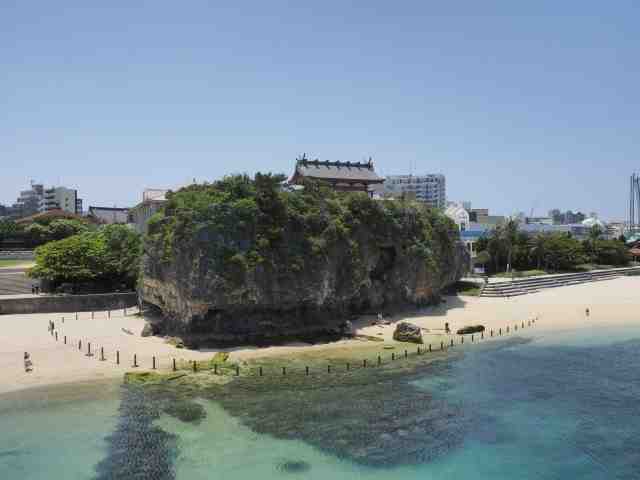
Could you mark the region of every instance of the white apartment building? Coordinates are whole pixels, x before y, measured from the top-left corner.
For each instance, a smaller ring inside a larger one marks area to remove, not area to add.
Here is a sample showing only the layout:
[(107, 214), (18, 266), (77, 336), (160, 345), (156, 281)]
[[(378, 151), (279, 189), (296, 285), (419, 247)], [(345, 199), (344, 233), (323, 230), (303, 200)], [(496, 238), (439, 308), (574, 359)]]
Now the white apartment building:
[(384, 183), (385, 193), (396, 198), (404, 194), (411, 196), (415, 195), (415, 199), (424, 203), (433, 208), (438, 208), (442, 209), (446, 208), (446, 191), (445, 176), (441, 174), (428, 174), (424, 175), (391, 175), (387, 176)]
[(54, 188), (45, 189), (44, 192), (43, 198), (40, 205), (40, 211), (43, 212), (59, 209), (71, 213), (77, 213), (78, 202), (77, 191), (74, 189), (69, 189), (65, 187), (52, 187)]

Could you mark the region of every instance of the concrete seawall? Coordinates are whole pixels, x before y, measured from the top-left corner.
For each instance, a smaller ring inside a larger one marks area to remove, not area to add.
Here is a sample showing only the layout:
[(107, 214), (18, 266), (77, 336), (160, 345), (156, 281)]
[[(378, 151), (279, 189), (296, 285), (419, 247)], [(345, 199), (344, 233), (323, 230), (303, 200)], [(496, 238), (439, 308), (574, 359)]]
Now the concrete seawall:
[(92, 294), (84, 295), (62, 295), (22, 296), (0, 297), (0, 315), (7, 314), (57, 313), (64, 312), (81, 312), (105, 310), (113, 310), (131, 307), (137, 305), (137, 293), (133, 292), (126, 293)]

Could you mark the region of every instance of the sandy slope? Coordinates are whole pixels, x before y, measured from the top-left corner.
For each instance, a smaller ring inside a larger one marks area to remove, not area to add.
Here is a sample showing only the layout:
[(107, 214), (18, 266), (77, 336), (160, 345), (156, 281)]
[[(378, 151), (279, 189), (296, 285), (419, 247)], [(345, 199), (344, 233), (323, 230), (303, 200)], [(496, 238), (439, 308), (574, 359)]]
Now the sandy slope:
[[(77, 320), (70, 314), (65, 315), (65, 323), (61, 321), (63, 314), (21, 315), (0, 316), (0, 393), (38, 386), (120, 376), (131, 368), (134, 353), (138, 355), (139, 370), (151, 368), (152, 356), (156, 356), (160, 368), (169, 368), (172, 359), (208, 359), (213, 352), (179, 350), (167, 344), (160, 338), (143, 338), (139, 336), (144, 323), (142, 318), (131, 315), (124, 317), (122, 311), (108, 319), (103, 311), (92, 319), (86, 312)], [(559, 288), (510, 299), (499, 299), (468, 297), (448, 297), (446, 303), (411, 314), (393, 316), (392, 322), (405, 319), (427, 329), (425, 342), (439, 344), (446, 321), (453, 331), (465, 325), (482, 324), (488, 329), (504, 328), (538, 316), (535, 331), (582, 328), (593, 328), (606, 325), (640, 324), (640, 297), (637, 293), (640, 283), (640, 277), (626, 277), (608, 281)], [(302, 344), (264, 348), (232, 349), (232, 358), (239, 359), (271, 355), (284, 355), (305, 351), (323, 352), (330, 359), (332, 348), (371, 346), (371, 342), (351, 340), (313, 346)], [(370, 319), (364, 319), (357, 323), (358, 333), (383, 338), (390, 342), (394, 326), (368, 326)], [(24, 351), (28, 351), (33, 358), (34, 372), (25, 373), (22, 359)], [(47, 330), (49, 319), (55, 322), (59, 337), (57, 343)], [(107, 361), (100, 361), (99, 347), (104, 347)], [(115, 350), (120, 350), (121, 365), (115, 365)], [(90, 340), (94, 356), (86, 356), (87, 344)], [(584, 311), (588, 306), (592, 314), (587, 318)], [(82, 353), (78, 349), (78, 339), (83, 342)], [(68, 337), (68, 345), (63, 344), (63, 335)], [(122, 332), (123, 328), (130, 330), (133, 335)]]

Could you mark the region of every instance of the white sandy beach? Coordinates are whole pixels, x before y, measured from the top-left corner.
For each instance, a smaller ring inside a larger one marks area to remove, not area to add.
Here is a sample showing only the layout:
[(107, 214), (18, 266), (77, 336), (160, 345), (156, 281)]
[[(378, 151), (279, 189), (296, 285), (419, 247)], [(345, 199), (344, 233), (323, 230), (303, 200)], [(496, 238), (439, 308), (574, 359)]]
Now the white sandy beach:
[[(125, 317), (121, 311), (107, 318), (106, 312), (97, 312), (92, 320), (89, 313), (82, 313), (77, 321), (72, 314), (0, 315), (1, 332), (0, 337), (0, 394), (32, 387), (119, 377), (131, 370), (135, 353), (141, 370), (151, 369), (153, 355), (157, 358), (158, 365), (162, 370), (170, 367), (172, 359), (205, 360), (214, 354), (210, 351), (193, 351), (175, 348), (157, 337), (139, 337), (145, 320), (132, 314)], [(446, 303), (410, 314), (393, 316), (391, 325), (370, 327), (368, 318), (355, 324), (358, 334), (380, 337), (391, 343), (395, 322), (405, 319), (425, 329), (425, 342), (440, 343), (446, 321), (453, 332), (466, 325), (483, 324), (488, 330), (502, 328), (538, 317), (534, 331), (538, 332), (592, 327), (596, 336), (598, 327), (605, 326), (640, 325), (640, 298), (636, 291), (640, 284), (640, 277), (625, 277), (607, 281), (558, 288), (509, 299), (466, 297), (447, 297)], [(241, 360), (270, 355), (284, 355), (309, 351), (323, 351), (331, 359), (331, 348), (350, 346), (358, 348), (372, 343), (356, 340), (344, 340), (334, 343), (319, 345), (300, 344), (262, 348), (244, 348), (231, 350), (231, 359)], [(26, 350), (30, 353), (34, 364), (34, 371), (26, 374), (23, 367), (23, 354)], [(58, 334), (58, 342), (47, 330), (49, 320), (54, 320)], [(115, 364), (115, 350), (120, 350), (120, 366)], [(91, 342), (93, 356), (87, 356), (87, 342)], [(106, 360), (100, 361), (100, 347), (104, 348)], [(585, 310), (588, 306), (592, 314), (586, 319)], [(82, 351), (78, 351), (78, 340), (82, 340)], [(123, 332), (123, 328), (131, 331), (133, 336)], [(67, 346), (62, 340), (67, 335)]]

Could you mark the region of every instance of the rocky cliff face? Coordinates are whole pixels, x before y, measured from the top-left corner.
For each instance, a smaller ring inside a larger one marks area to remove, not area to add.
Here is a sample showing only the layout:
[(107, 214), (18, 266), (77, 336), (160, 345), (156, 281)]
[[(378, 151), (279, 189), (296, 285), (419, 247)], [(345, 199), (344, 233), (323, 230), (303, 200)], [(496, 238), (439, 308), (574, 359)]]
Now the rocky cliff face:
[[(243, 176), (224, 181), (248, 182), (249, 188), (235, 197), (226, 195), (233, 188), (224, 183), (195, 187), (173, 194), (162, 217), (155, 218), (145, 243), (144, 270), (140, 288), (142, 300), (159, 308), (165, 317), (164, 330), (201, 337), (222, 344), (266, 343), (293, 338), (315, 338), (327, 334), (339, 334), (341, 326), (352, 315), (404, 304), (426, 304), (437, 299), (442, 289), (460, 278), (469, 262), (466, 250), (457, 239), (456, 227), (443, 216), (414, 204), (399, 202), (377, 202), (359, 194), (339, 196), (320, 188), (307, 187), (304, 192), (280, 192), (263, 178), (252, 181)], [(207, 198), (195, 212), (190, 203)]]

